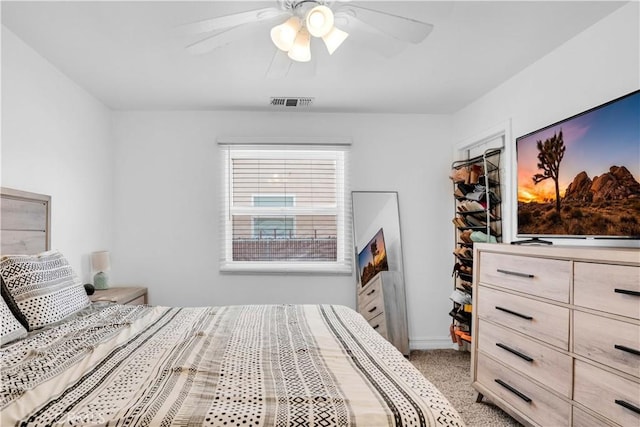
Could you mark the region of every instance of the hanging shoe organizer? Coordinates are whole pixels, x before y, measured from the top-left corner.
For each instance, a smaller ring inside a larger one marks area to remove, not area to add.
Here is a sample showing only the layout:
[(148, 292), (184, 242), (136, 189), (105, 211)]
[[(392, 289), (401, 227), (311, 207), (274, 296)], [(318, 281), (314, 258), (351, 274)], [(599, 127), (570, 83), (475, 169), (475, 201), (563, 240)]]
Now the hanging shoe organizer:
[(473, 243), (478, 242), (498, 243), (502, 241), (502, 201), (500, 185), (500, 163), (501, 149), (490, 149), (481, 155), (470, 159), (452, 162), (450, 177), (453, 183), (453, 193), (455, 201), (453, 223), (455, 227), (455, 239), (456, 243), (453, 254), (455, 258), (452, 276), (454, 277), (454, 288), (450, 298), (454, 304), (449, 314), (452, 318), (450, 330), (452, 342), (456, 343), (462, 348), (472, 340), (471, 333), (473, 254)]

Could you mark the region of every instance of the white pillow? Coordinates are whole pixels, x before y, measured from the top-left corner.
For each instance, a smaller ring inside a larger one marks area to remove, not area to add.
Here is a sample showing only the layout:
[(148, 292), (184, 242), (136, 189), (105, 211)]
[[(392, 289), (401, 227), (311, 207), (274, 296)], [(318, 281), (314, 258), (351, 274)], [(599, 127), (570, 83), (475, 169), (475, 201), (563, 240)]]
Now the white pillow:
[(27, 331), (21, 323), (16, 319), (4, 299), (0, 297), (0, 345), (4, 345), (17, 339), (25, 337), (27, 335)]
[(2, 279), (2, 290), (9, 306), (16, 307), (19, 312), (14, 314), (30, 330), (37, 329), (58, 321), (89, 305), (90, 301), (80, 280), (62, 254), (57, 251), (49, 251), (34, 255), (8, 255), (0, 258), (0, 275)]

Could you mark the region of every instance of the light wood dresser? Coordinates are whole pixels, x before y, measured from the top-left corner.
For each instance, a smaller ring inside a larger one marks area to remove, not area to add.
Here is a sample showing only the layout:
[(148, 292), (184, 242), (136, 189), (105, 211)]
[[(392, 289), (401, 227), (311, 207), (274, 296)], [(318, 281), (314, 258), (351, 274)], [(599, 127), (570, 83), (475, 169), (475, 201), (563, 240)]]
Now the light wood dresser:
[(397, 348), (405, 357), (409, 355), (409, 345), (406, 306), (405, 294), (402, 281), (399, 277), (400, 273), (391, 271), (381, 271), (362, 288), (358, 283), (357, 302), (357, 311), (368, 321), (370, 325)]
[(576, 247), (521, 246), (497, 244), (476, 244), (474, 248), (472, 363), (472, 381), (480, 399), (487, 397), (525, 425), (544, 426), (640, 426), (640, 250)]

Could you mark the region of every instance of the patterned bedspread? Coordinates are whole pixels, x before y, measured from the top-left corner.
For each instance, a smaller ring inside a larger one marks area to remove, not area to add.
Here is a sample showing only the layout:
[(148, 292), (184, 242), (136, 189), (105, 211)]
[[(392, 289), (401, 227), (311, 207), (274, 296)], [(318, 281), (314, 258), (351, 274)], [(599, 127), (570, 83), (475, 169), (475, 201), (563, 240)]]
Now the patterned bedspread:
[(359, 314), (343, 306), (321, 305), (272, 305), (178, 308), (101, 304), (84, 310), (67, 321), (1, 348), (1, 425), (47, 426), (54, 425), (191, 426), (405, 426), (464, 425), (456, 411), (433, 385), (426, 380), (405, 358), (369, 326)]

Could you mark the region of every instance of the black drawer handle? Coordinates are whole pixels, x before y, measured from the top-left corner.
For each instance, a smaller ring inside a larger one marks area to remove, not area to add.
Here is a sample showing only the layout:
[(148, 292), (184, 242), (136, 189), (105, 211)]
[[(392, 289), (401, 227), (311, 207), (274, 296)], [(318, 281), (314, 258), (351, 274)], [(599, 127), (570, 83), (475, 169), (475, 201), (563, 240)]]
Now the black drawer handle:
[(619, 345), (615, 344), (614, 347), (616, 349), (630, 353), (637, 355), (640, 355), (640, 350), (635, 349), (621, 345)]
[(638, 291), (623, 289), (616, 288), (615, 290), (614, 288), (614, 292), (617, 293), (628, 295), (636, 296), (640, 296), (640, 291)]
[(377, 324), (374, 326), (373, 327), (374, 330), (379, 328), (380, 326), (381, 325)]
[(506, 270), (501, 269), (497, 269), (497, 272), (505, 274), (511, 275), (528, 278), (534, 278), (535, 276), (533, 274), (523, 273)]
[(366, 294), (366, 296), (370, 296), (371, 295), (375, 292), (375, 288), (371, 290)]
[(496, 347), (497, 346), (521, 358), (529, 362), (533, 362), (535, 360), (529, 356), (509, 347), (504, 344), (500, 343), (496, 343)]
[(516, 312), (499, 306), (495, 306), (495, 309), (508, 313), (527, 320), (533, 320), (533, 317)]
[(369, 310), (367, 311), (370, 313), (371, 313), (377, 310), (377, 306), (375, 306)]
[(499, 384), (516, 395), (523, 400), (528, 403), (529, 403), (533, 400), (527, 396), (503, 381), (499, 379), (495, 379), (495, 382)]
[(615, 402), (615, 403), (628, 409), (636, 413), (640, 414), (640, 407), (637, 406), (623, 400), (616, 399)]

